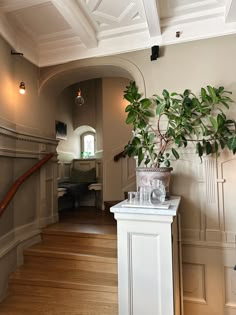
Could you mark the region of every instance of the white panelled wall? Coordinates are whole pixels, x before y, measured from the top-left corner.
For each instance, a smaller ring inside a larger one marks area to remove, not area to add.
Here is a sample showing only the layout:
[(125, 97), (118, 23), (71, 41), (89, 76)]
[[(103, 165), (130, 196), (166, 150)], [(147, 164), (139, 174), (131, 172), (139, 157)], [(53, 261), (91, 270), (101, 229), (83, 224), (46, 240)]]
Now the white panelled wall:
[(202, 163), (193, 154), (189, 153), (185, 154), (181, 160), (177, 163), (172, 179), (172, 193), (182, 195), (182, 202), (180, 207), (182, 224), (183, 279), (184, 301), (185, 315), (192, 315), (196, 314), (207, 315), (221, 315), (223, 314), (232, 315), (236, 314), (236, 272), (233, 267), (236, 263), (236, 192), (235, 194), (236, 180), (235, 172), (236, 166), (236, 156), (225, 152), (217, 159), (208, 157), (203, 159)]

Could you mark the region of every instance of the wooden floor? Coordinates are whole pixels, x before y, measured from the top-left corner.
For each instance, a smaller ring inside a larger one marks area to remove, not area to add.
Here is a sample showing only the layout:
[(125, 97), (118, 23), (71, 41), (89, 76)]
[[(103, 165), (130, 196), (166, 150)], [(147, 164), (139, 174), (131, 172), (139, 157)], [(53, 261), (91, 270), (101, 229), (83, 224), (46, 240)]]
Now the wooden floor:
[(117, 248), (116, 223), (112, 214), (108, 213), (104, 214), (94, 208), (85, 208), (60, 212), (60, 222), (50, 226), (43, 230), (42, 235), (42, 242), (31, 247), (24, 252), (24, 265), (20, 267), (11, 276), (9, 282), (9, 296), (0, 306), (0, 314), (9, 315), (103, 315), (114, 315), (118, 314), (118, 310), (117, 293), (118, 289), (117, 278)]
[(109, 212), (104, 212), (93, 207), (82, 207), (78, 209), (74, 209), (66, 211), (62, 211), (60, 214), (59, 223), (53, 226), (62, 227), (69, 226), (70, 223), (74, 228), (78, 228), (78, 231), (83, 232), (88, 231), (96, 233), (106, 234), (107, 233), (116, 235), (116, 221), (113, 214)]

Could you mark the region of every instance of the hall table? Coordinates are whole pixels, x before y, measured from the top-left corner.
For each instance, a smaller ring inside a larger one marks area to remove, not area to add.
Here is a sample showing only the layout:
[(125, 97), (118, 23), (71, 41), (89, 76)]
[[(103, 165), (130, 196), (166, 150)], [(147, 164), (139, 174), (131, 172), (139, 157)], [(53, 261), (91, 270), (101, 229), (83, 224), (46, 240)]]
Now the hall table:
[(112, 207), (110, 211), (114, 213), (117, 224), (118, 248), (118, 275), (119, 315), (183, 315), (182, 296), (181, 248), (180, 237), (180, 229), (178, 209), (180, 202), (180, 197), (175, 196), (171, 196), (169, 200), (160, 205), (129, 204), (126, 200)]

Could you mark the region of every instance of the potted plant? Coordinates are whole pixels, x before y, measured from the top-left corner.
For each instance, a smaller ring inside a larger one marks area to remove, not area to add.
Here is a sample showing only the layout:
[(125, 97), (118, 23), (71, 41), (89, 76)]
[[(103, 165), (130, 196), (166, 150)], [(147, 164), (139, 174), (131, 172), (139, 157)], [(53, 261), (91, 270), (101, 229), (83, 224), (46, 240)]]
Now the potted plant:
[[(175, 93), (170, 93), (166, 90), (163, 91), (161, 96), (155, 95), (151, 98), (143, 98), (139, 92), (135, 82), (131, 82), (124, 92), (124, 97), (129, 103), (126, 109), (127, 114), (126, 123), (133, 124), (133, 134), (132, 138), (126, 146), (124, 151), (130, 156), (136, 156), (138, 165), (142, 171), (149, 171), (153, 169), (166, 172), (171, 170), (171, 163), (180, 158), (180, 148), (186, 147), (191, 143), (195, 148), (196, 152), (201, 159), (203, 155), (215, 154), (218, 155), (221, 149), (227, 148), (235, 154), (236, 152), (236, 121), (227, 118), (225, 112), (233, 102), (229, 95), (231, 92), (225, 91), (224, 87), (217, 88), (210, 86), (201, 89), (200, 95), (197, 96), (187, 89), (181, 94)], [(168, 186), (168, 180), (165, 186)]]

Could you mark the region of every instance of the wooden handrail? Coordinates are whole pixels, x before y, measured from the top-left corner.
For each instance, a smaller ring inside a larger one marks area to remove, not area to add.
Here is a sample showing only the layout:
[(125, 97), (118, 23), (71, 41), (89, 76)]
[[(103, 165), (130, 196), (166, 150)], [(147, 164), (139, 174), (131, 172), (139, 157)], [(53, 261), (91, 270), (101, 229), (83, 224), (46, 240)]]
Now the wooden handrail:
[(10, 201), (11, 201), (18, 189), (24, 181), (28, 178), (39, 169), (49, 160), (54, 156), (54, 153), (49, 153), (43, 158), (39, 161), (32, 167), (17, 179), (13, 184), (7, 193), (4, 198), (0, 203), (0, 218), (2, 214), (3, 214), (7, 207)]
[(128, 153), (124, 150), (122, 151), (116, 155), (114, 156), (113, 160), (116, 162), (120, 160), (121, 158), (125, 158), (127, 154)]

